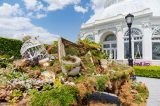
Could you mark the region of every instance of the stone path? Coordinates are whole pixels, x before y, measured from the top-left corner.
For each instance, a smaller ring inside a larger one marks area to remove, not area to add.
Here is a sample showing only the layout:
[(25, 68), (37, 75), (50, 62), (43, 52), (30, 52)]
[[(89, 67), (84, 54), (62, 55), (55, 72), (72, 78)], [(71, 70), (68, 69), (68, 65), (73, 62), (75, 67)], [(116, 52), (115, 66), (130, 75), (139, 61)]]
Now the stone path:
[(137, 77), (137, 81), (140, 82), (146, 83), (144, 84), (148, 87), (149, 91), (149, 97), (147, 101), (147, 106), (160, 106), (160, 79), (149, 78), (141, 77)]

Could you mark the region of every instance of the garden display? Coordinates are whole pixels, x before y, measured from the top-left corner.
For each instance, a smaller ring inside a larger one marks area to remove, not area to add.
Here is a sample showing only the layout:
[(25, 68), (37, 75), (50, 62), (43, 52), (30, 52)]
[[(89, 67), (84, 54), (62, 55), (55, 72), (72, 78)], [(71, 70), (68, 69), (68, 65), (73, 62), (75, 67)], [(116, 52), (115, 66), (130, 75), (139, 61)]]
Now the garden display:
[[(62, 41), (66, 53), (61, 53), (62, 54), (67, 54), (61, 58), (58, 56), (60, 53), (55, 53), (55, 49), (61, 49), (57, 47), (57, 43), (52, 44), (54, 45), (49, 45), (49, 51), (45, 46), (46, 52), (43, 57), (50, 55), (49, 54), (55, 57), (53, 61), (40, 59), (37, 64), (30, 64), (33, 59), (24, 56), (25, 52), (21, 52), (22, 54), (22, 58), (11, 59), (13, 58), (5, 56), (7, 57), (0, 58), (0, 106), (116, 106), (120, 103), (119, 105), (126, 106), (145, 106), (148, 95), (148, 90), (143, 83), (138, 83), (130, 79), (130, 75), (134, 75), (134, 69), (126, 65), (120, 64), (112, 60), (107, 59), (108, 55), (100, 51), (100, 45), (86, 40), (82, 40), (84, 41), (80, 41), (76, 44), (64, 42)], [(102, 101), (98, 99), (97, 93), (103, 94), (105, 98), (109, 97), (111, 99), (105, 99)], [(33, 53), (37, 53), (32, 57), (39, 57), (39, 52), (40, 54), (38, 47), (34, 46), (33, 50), (38, 50)], [(32, 53), (29, 48), (27, 53)]]

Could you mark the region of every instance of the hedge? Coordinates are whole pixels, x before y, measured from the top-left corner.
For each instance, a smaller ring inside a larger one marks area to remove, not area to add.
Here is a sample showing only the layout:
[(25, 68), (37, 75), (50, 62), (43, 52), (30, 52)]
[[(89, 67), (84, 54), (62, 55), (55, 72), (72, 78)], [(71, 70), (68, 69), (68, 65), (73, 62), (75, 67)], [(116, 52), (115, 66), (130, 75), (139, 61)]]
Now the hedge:
[(156, 78), (160, 78), (160, 66), (134, 66), (135, 74), (137, 76), (145, 77)]
[(11, 39), (0, 37), (0, 55), (4, 55), (15, 56), (15, 58), (17, 58), (21, 57), (20, 52), (21, 47), (22, 45), (22, 41), (13, 39)]

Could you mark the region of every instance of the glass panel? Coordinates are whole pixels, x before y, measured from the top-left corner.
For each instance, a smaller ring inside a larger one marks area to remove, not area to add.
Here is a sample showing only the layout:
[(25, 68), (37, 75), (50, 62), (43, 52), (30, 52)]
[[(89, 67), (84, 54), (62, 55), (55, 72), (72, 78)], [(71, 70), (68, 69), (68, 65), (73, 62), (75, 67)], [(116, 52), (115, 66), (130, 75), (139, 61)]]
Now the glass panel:
[(109, 34), (111, 35), (107, 35), (104, 41), (115, 41), (116, 40), (116, 36), (113, 34)]
[(110, 48), (110, 44), (105, 44), (104, 43), (103, 48)]
[(111, 56), (113, 60), (114, 58), (114, 54), (115, 56), (114, 52), (115, 54), (114, 49), (112, 49), (111, 53), (112, 51)]
[(110, 59), (110, 50), (107, 50), (107, 54), (109, 57)]
[(127, 59), (129, 55), (129, 43), (127, 42), (128, 43), (124, 43), (124, 58)]
[(115, 49), (115, 59), (117, 59), (117, 49)]
[(153, 42), (152, 45), (152, 59), (156, 60), (160, 60), (160, 43), (158, 42)]
[(111, 44), (112, 49), (113, 48), (116, 48), (118, 46), (115, 44)]
[(134, 42), (134, 58), (137, 59), (141, 59), (143, 54), (142, 53), (142, 42)]

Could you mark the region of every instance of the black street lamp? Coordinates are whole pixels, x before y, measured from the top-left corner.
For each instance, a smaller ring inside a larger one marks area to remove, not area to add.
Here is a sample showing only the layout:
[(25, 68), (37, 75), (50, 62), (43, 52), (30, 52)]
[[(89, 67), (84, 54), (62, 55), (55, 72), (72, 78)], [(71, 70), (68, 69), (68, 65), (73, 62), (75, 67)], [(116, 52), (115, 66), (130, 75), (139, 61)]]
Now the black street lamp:
[(133, 68), (133, 64), (132, 53), (132, 49), (131, 36), (131, 29), (132, 23), (134, 19), (134, 15), (130, 14), (128, 14), (125, 18), (126, 22), (128, 26), (129, 32), (129, 53), (128, 62), (129, 66), (132, 66)]

